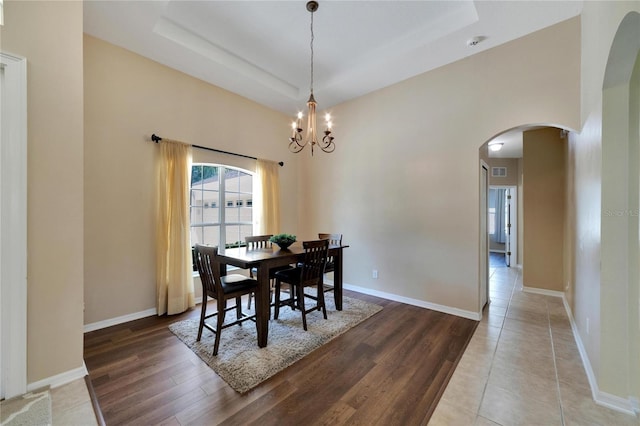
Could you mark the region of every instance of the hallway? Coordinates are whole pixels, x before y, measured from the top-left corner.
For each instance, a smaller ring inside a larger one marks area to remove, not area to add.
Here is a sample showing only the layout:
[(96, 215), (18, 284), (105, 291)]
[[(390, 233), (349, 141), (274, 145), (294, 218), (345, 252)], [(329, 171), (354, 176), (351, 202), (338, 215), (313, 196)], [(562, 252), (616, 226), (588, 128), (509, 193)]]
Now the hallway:
[(588, 381), (562, 300), (556, 297), (522, 292), (522, 272), (516, 268), (498, 267), (492, 262), (490, 269), (490, 305), (486, 309), (484, 315), (430, 421), (429, 425), (514, 425), (518, 424), (557, 425), (640, 425), (639, 419), (600, 406), (593, 402)]

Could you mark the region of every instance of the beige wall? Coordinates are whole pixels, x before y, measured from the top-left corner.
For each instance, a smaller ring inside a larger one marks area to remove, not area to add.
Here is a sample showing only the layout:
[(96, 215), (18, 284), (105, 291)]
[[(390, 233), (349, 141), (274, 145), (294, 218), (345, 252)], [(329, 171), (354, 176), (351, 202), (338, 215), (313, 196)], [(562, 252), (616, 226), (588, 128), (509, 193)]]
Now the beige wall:
[[(345, 281), (353, 285), (477, 313), (479, 309), (479, 184), (478, 148), (495, 135), (523, 124), (538, 123), (561, 123), (570, 128), (579, 128), (578, 85), (579, 61), (579, 19), (574, 19), (343, 104), (332, 110), (337, 147), (335, 153), (306, 159), (308, 174), (303, 175), (305, 194), (299, 199), (307, 205), (303, 229), (308, 236), (320, 231), (342, 232), (349, 247), (345, 254)], [(372, 269), (380, 271), (378, 280), (372, 278)]]
[[(519, 174), (518, 163), (518, 158), (487, 158), (485, 160), (490, 167), (489, 172), (489, 182), (490, 186), (517, 186)], [(503, 177), (495, 177), (491, 175), (491, 167), (507, 167), (507, 176)]]
[(4, 2), (4, 25), (0, 29), (3, 51), (27, 58), (28, 170), (28, 217), (27, 360), (27, 383), (33, 383), (55, 375), (82, 368), (83, 352), (83, 323), (82, 318), (83, 296), (83, 137), (82, 2)]
[(523, 286), (556, 291), (563, 291), (564, 268), (565, 176), (565, 140), (560, 137), (560, 130), (554, 127), (523, 132), (523, 208), (524, 228), (523, 243), (524, 247), (523, 268)]
[[(584, 345), (589, 361), (589, 370), (596, 382), (594, 392), (597, 398), (602, 398), (601, 391), (625, 401), (634, 391), (636, 399), (640, 382), (640, 378), (634, 376), (629, 366), (638, 360), (629, 358), (628, 334), (619, 329), (620, 323), (625, 329), (634, 325), (637, 318), (630, 322), (628, 303), (619, 303), (621, 298), (628, 297), (626, 282), (611, 282), (602, 277), (600, 265), (602, 260), (614, 258), (619, 251), (607, 248), (603, 241), (610, 235), (602, 226), (608, 220), (602, 216), (605, 209), (614, 207), (606, 206), (603, 196), (618, 196), (628, 178), (622, 178), (622, 184), (607, 185), (605, 181), (603, 146), (616, 143), (617, 136), (603, 133), (603, 120), (610, 112), (603, 112), (603, 87), (608, 87), (605, 83), (605, 72), (615, 35), (624, 17), (631, 11), (640, 12), (640, 2), (611, 2), (595, 1), (584, 3), (582, 17), (581, 99), (582, 103), (582, 125), (580, 133), (571, 135), (569, 151), (574, 184), (575, 225), (575, 239), (572, 253), (575, 259), (572, 274), (574, 282), (570, 283), (571, 307), (581, 341)], [(636, 59), (637, 47), (617, 56), (614, 64)], [(637, 30), (622, 35), (621, 39), (638, 43)]]
[[(289, 125), (289, 117), (130, 52), (92, 37), (84, 36), (85, 110), (85, 176), (85, 325), (155, 308), (154, 192), (155, 182), (154, 159), (158, 151), (157, 146), (149, 141), (152, 133), (190, 143), (278, 161), (286, 161), (280, 175), (283, 211), (282, 224), (290, 224), (285, 231), (297, 233), (296, 186), (298, 168), (288, 155), (286, 130)], [(216, 158), (225, 163), (255, 170), (255, 164), (230, 156)], [(203, 151), (194, 150), (195, 160), (213, 159)]]

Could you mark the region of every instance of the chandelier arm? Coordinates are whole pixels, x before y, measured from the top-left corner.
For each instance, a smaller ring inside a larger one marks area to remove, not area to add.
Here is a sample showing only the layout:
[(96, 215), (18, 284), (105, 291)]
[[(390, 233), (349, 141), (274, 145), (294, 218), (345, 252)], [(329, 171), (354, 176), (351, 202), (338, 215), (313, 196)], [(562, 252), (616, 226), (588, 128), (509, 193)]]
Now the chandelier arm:
[(305, 145), (301, 145), (296, 143), (293, 141), (291, 141), (289, 145), (289, 150), (294, 153), (298, 153), (301, 152)]
[(325, 136), (322, 139), (322, 143), (319, 144), (320, 148), (325, 152), (329, 153), (334, 151), (335, 149), (335, 144), (333, 141), (334, 137), (330, 136), (330, 132), (325, 132)]

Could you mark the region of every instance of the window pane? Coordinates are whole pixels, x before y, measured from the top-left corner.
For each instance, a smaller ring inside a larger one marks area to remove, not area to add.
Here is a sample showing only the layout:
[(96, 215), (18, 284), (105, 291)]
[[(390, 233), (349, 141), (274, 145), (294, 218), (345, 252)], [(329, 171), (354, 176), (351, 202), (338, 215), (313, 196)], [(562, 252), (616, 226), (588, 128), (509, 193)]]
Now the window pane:
[(245, 241), (245, 237), (253, 235), (253, 226), (251, 225), (242, 225), (238, 228), (240, 228), (240, 239), (243, 243)]
[(203, 216), (203, 221), (206, 223), (219, 223), (219, 218), (218, 214), (219, 210), (217, 207), (219, 196), (219, 191), (203, 191), (202, 196), (204, 205)]
[(203, 239), (203, 228), (201, 227), (191, 227), (190, 237), (191, 245), (193, 246), (196, 244), (204, 244)]
[(238, 223), (239, 221), (239, 209), (235, 207), (231, 207), (233, 208), (226, 208), (225, 212), (226, 218), (226, 223)]
[(204, 228), (204, 244), (210, 245), (212, 246), (216, 246), (220, 244), (220, 226), (208, 226)]
[[(244, 244), (244, 240), (246, 236), (252, 235), (253, 208), (253, 176), (249, 173), (235, 169), (222, 166), (203, 164), (196, 164), (192, 168), (190, 211), (192, 229), (191, 233), (192, 243), (212, 245), (220, 245), (224, 242), (228, 245)], [(224, 177), (224, 192), (220, 192), (221, 186), (220, 177)], [(219, 234), (224, 231), (224, 235)]]
[(203, 208), (201, 207), (191, 207), (190, 210), (190, 221), (191, 225), (197, 225), (202, 223), (203, 219)]
[(202, 165), (193, 165), (192, 168), (191, 182), (191, 186), (193, 187), (202, 180), (202, 173), (203, 168)]
[(244, 242), (244, 237), (241, 238), (240, 227), (236, 225), (230, 225), (232, 226), (226, 225), (226, 247), (232, 247), (240, 245)]

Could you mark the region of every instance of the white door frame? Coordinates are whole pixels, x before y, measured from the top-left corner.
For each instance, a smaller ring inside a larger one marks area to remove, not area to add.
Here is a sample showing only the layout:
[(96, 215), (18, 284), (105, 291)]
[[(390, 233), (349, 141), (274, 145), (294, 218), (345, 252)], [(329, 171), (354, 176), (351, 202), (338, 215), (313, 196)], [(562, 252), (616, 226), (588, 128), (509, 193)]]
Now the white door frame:
[(510, 249), (511, 253), (510, 266), (513, 267), (518, 265), (517, 260), (517, 251), (518, 245), (517, 234), (518, 228), (517, 224), (518, 212), (518, 200), (517, 195), (518, 193), (516, 185), (490, 185), (490, 188), (501, 189), (509, 189), (511, 197), (511, 212), (510, 221), (511, 225), (510, 236)]
[(480, 159), (479, 180), (479, 190), (480, 194), (479, 199), (479, 227), (480, 231), (479, 240), (479, 271), (478, 310), (480, 319), (482, 319), (482, 314), (484, 306), (490, 302), (489, 289), (489, 248), (488, 219), (488, 205), (489, 179), (489, 174), (490, 166), (484, 161)]
[(2, 91), (0, 95), (0, 136), (2, 140), (0, 154), (0, 285), (0, 397), (8, 398), (26, 393), (27, 387), (27, 142), (27, 59), (0, 52), (0, 65), (3, 71)]

